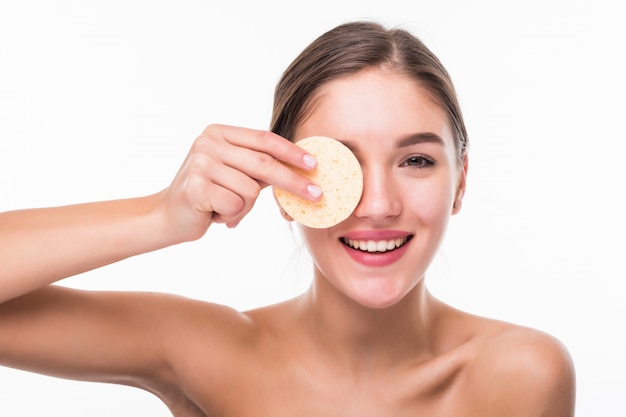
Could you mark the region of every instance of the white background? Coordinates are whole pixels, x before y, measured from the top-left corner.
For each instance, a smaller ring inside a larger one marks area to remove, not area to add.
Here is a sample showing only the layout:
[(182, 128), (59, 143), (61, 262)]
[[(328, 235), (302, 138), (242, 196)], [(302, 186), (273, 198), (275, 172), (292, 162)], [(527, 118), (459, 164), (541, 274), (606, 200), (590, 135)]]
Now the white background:
[[(168, 185), (193, 140), (210, 122), (268, 128), (274, 84), (290, 61), (314, 38), (339, 23), (362, 18), (407, 28), (423, 39), (444, 62), (456, 83), (471, 138), (469, 183), (462, 213), (454, 218), (445, 243), (427, 279), (437, 297), (468, 311), (542, 329), (564, 341), (574, 358), (578, 377), (578, 416), (624, 416), (626, 412), (626, 342), (624, 337), (625, 223), (623, 216), (626, 94), (623, 12), (609, 0), (455, 1), (317, 1), (308, 3), (268, 1), (13, 1), (0, 0), (0, 211), (149, 194)], [(264, 192), (252, 213), (233, 231), (217, 225), (200, 241), (148, 254), (70, 279), (66, 284), (86, 288), (167, 291), (247, 309), (284, 299), (302, 291), (311, 279), (307, 256), (280, 217), (269, 192)], [(132, 388), (68, 381), (0, 368), (0, 416), (53, 416), (169, 415), (167, 409), (149, 394)]]

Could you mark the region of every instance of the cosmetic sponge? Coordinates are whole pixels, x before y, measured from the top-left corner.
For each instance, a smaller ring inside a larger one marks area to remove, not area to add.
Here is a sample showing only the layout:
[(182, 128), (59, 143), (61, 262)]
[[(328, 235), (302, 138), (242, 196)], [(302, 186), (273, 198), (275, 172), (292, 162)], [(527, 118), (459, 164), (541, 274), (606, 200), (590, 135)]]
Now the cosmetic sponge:
[(276, 198), (284, 211), (300, 224), (313, 228), (327, 228), (335, 225), (349, 217), (360, 201), (363, 189), (363, 175), (359, 162), (350, 149), (340, 142), (332, 138), (321, 136), (314, 136), (299, 140), (295, 143), (317, 158), (318, 163), (315, 169), (311, 171), (305, 171), (295, 168), (291, 169), (308, 178), (322, 189), (323, 193), (322, 198), (316, 202), (311, 202), (293, 194), (278, 188), (274, 188)]

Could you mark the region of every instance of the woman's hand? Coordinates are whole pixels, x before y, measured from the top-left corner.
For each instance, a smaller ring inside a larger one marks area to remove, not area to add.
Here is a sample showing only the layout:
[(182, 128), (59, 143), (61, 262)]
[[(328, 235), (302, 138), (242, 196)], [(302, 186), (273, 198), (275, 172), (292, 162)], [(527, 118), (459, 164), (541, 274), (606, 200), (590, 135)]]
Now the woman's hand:
[(252, 208), (261, 190), (268, 185), (279, 187), (311, 201), (315, 201), (321, 197), (321, 190), (306, 178), (296, 173), (286, 165), (306, 170), (314, 168), (316, 164), (315, 158), (286, 139), (270, 132), (222, 125), (211, 125), (197, 138), (171, 185), (161, 193), (161, 204), (165, 211), (175, 240), (182, 241), (194, 240), (201, 237), (212, 223), (224, 223), (229, 227), (235, 227)]

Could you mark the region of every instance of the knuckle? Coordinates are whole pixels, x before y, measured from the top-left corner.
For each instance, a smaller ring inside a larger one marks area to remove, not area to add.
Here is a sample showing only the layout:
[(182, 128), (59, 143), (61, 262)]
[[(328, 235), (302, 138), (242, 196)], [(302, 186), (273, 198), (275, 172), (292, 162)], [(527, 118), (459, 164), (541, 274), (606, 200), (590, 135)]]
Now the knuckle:
[(270, 131), (262, 130), (264, 131), (260, 131), (260, 134), (259, 141), (263, 143), (274, 141), (276, 141), (276, 135)]
[(243, 199), (239, 196), (231, 193), (228, 198), (224, 199), (226, 204), (222, 207), (220, 212), (224, 217), (233, 218), (240, 214), (245, 207), (245, 203)]
[(197, 137), (192, 146), (192, 150), (203, 152), (205, 152), (213, 148), (217, 145), (224, 142), (225, 138), (223, 130), (223, 126), (214, 124), (212, 124), (205, 128), (205, 130)]
[(188, 163), (188, 168), (190, 176), (203, 175), (207, 173), (210, 172), (209, 168), (211, 165), (209, 158), (200, 154), (195, 154), (190, 157)]
[(270, 149), (274, 152), (278, 152), (278, 154), (284, 153), (289, 147), (290, 141), (270, 131), (260, 131), (257, 139), (260, 145)]
[(217, 189), (212, 193), (214, 202), (212, 206), (214, 212), (219, 214), (222, 219), (231, 219), (237, 217), (245, 207), (245, 203), (241, 196), (227, 190), (221, 190)]
[(220, 131), (222, 128), (222, 126), (218, 124), (210, 124), (204, 129), (203, 134), (204, 134), (208, 136), (213, 136), (218, 135)]
[(245, 189), (242, 193), (242, 196), (245, 201), (248, 201), (252, 203), (257, 199), (260, 194), (261, 190), (261, 186), (256, 182), (254, 182), (254, 183), (247, 187)]
[(196, 139), (192, 145), (191, 152), (194, 153), (205, 153), (215, 148), (215, 144), (219, 143), (215, 136), (211, 135), (207, 135), (203, 134)]
[(274, 158), (269, 155), (265, 153), (258, 153), (256, 157), (256, 161), (258, 166), (262, 169), (264, 170), (268, 169), (274, 164), (275, 160)]

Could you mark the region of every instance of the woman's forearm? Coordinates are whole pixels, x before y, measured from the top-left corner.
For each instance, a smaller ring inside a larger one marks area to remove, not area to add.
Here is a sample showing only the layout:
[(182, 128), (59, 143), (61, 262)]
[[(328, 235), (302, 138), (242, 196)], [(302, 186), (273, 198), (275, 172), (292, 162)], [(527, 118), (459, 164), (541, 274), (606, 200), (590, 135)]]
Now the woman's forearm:
[(251, 210), (261, 190), (268, 185), (275, 186), (312, 201), (319, 200), (321, 191), (312, 193), (310, 180), (292, 170), (290, 166), (309, 171), (315, 166), (315, 160), (303, 149), (279, 136), (269, 132), (222, 125), (211, 125), (197, 138), (171, 184), (161, 192), (145, 197), (40, 209), (24, 210), (0, 213), (0, 303), (68, 277), (81, 273), (139, 254), (202, 237), (212, 223), (223, 223), (233, 228)]
[(148, 197), (73, 205), (53, 208), (31, 209), (0, 213), (0, 303), (65, 278), (136, 255), (164, 247), (174, 243), (165, 231), (156, 209), (159, 195), (155, 194)]

